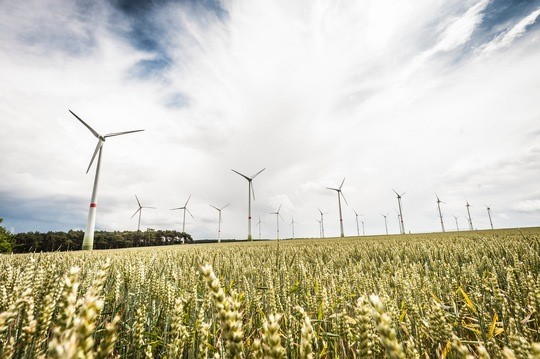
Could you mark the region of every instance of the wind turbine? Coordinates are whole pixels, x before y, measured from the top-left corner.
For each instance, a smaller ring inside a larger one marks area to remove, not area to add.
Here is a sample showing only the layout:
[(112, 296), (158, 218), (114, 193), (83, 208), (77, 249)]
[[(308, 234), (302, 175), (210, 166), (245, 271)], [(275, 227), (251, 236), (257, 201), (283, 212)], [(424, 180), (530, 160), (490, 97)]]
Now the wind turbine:
[(320, 208), (317, 209), (319, 210), (321, 217), (320, 221), (321, 229), (321, 238), (323, 238), (325, 237), (324, 230), (324, 214), (328, 214), (330, 212), (327, 212), (323, 213)]
[[(220, 228), (221, 224), (221, 211), (225, 208), (230, 205), (230, 203), (220, 208), (216, 207), (217, 206), (209, 205), (213, 208), (217, 210), (219, 214), (218, 217), (218, 243), (221, 243), (220, 232), (221, 232)], [(187, 206), (187, 203), (186, 204)]]
[(381, 214), (382, 217), (383, 215), (385, 223), (386, 235), (388, 235), (388, 230), (387, 221), (387, 217), (389, 213), (388, 213), (385, 215)]
[(250, 177), (248, 177), (245, 175), (233, 169), (231, 169), (232, 171), (245, 178), (248, 182), (248, 240), (252, 242), (251, 227), (251, 196), (253, 193), (253, 198), (255, 201), (255, 195), (253, 186), (252, 181), (255, 177), (265, 170), (265, 168), (264, 168), (258, 172)]
[(396, 191), (393, 189), (392, 189), (397, 196), (399, 210), (399, 214), (400, 228), (401, 234), (405, 234), (404, 221), (403, 222), (402, 207), (401, 199), (405, 192), (401, 194), (400, 194)]
[(294, 225), (296, 222), (294, 221), (294, 217), (292, 217), (292, 220), (290, 224), (292, 227), (292, 239), (295, 239)]
[(354, 208), (353, 210), (355, 214), (356, 223), (357, 231), (357, 235), (360, 236), (359, 227), (358, 219), (359, 215)]
[(187, 205), (191, 197), (191, 195), (189, 195), (189, 196), (183, 207), (181, 207), (170, 209), (173, 210), (183, 210), (183, 219), (182, 232), (185, 233), (185, 223), (186, 211), (189, 213), (192, 218), (194, 218), (194, 217), (191, 213), (187, 207)]
[(494, 229), (492, 221), (491, 213), (491, 209), (489, 205), (486, 205), (487, 210), (490, 223), (490, 225), (492, 230)]
[(348, 205), (346, 199), (341, 190), (345, 180), (345, 178), (343, 178), (341, 185), (337, 188), (333, 188), (327, 187), (327, 189), (333, 190), (337, 192), (338, 200), (339, 212), (341, 237), (344, 237), (343, 221), (342, 216), (341, 202), (341, 198), (342, 196), (344, 200), (347, 205)]
[(145, 208), (155, 209), (155, 207), (142, 206), (136, 194), (135, 196), (139, 207), (137, 210), (131, 217), (132, 219), (138, 212), (139, 214), (138, 223), (138, 227), (137, 231), (140, 232), (141, 217), (142, 213), (142, 209)]
[(257, 224), (259, 228), (258, 227), (259, 231), (259, 241), (261, 238), (261, 223), (263, 223), (261, 220), (261, 219), (259, 215), (259, 220)]
[(269, 214), (276, 214), (277, 226), (277, 239), (279, 242), (279, 220), (280, 216), (283, 222), (283, 218), (280, 214), (280, 210), (282, 205), (280, 204), (277, 211), (276, 212), (272, 212)]
[(458, 218), (457, 216), (454, 216), (456, 224), (456, 228), (458, 232), (459, 231)]
[(436, 193), (435, 194), (437, 199), (437, 203), (439, 215), (442, 229), (442, 232), (445, 232), (445, 229), (442, 214), (440, 206), (440, 203), (445, 203), (441, 201)]
[(99, 178), (101, 160), (103, 145), (107, 137), (112, 137), (132, 133), (144, 131), (145, 130), (136, 130), (112, 133), (107, 134), (103, 136), (98, 133), (73, 112), (68, 110), (75, 117), (98, 139), (98, 142), (86, 172), (87, 174), (97, 154), (98, 156), (96, 170), (90, 204), (85, 233), (82, 248), (84, 250), (93, 250), (94, 235), (97, 207), (97, 193)]
[(470, 230), (474, 230), (473, 229), (472, 217), (471, 217), (469, 208), (471, 205), (469, 204), (467, 198), (466, 201), (466, 205), (468, 216), (469, 226)]

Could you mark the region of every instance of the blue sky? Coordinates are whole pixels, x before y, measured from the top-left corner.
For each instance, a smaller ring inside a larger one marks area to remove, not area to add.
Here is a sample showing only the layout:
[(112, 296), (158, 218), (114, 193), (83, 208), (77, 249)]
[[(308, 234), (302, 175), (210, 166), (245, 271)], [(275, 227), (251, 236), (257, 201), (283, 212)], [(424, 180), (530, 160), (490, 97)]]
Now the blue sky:
[(336, 194), (324, 188), (338, 185), (345, 176), (344, 192), (350, 205), (344, 207), (345, 233), (355, 235), (354, 210), (363, 215), (367, 235), (385, 232), (382, 214), (389, 213), (389, 231), (397, 232), (396, 200), (391, 188), (407, 193), (403, 198), (406, 231), (419, 232), (440, 230), (434, 192), (445, 202), (442, 208), (447, 228), (455, 229), (454, 214), (463, 229), (466, 225), (465, 197), (471, 204), (473, 223), (479, 229), (489, 227), (485, 204), (491, 205), (495, 227), (536, 226), (540, 224), (540, 191), (536, 183), (540, 177), (540, 66), (540, 1), (262, 1), (78, 1), (4, 2), (0, 5), (0, 153), (0, 215), (14, 232), (84, 229), (95, 168), (84, 174), (95, 145), (93, 136), (67, 110), (71, 109), (101, 133), (144, 128), (142, 133), (108, 139), (105, 145), (98, 198), (97, 229), (135, 230), (137, 220), (129, 218), (136, 209), (135, 193), (145, 205), (158, 207), (143, 213), (142, 228), (181, 229), (180, 213), (168, 209), (181, 206), (191, 193), (190, 209), (194, 216), (185, 227), (197, 238), (214, 238), (217, 230), (217, 212), (208, 205), (232, 204), (223, 211), (222, 237), (242, 238), (246, 235), (247, 182), (229, 169), (250, 175), (266, 167), (255, 183), (254, 223), (262, 216), (262, 237), (275, 238), (275, 218), (267, 214), (283, 204), (282, 236), (290, 236), (290, 217), (294, 215), (296, 236), (318, 236), (318, 206), (327, 212), (325, 233), (339, 235)]

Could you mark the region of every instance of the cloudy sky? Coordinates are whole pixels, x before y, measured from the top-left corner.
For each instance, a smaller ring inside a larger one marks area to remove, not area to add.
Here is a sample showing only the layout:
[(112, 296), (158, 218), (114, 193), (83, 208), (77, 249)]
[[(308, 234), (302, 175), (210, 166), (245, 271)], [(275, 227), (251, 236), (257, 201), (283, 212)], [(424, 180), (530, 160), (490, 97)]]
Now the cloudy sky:
[(440, 231), (435, 194), (439, 195), (447, 228), (466, 227), (466, 198), (470, 204), (474, 228), (490, 227), (485, 205), (491, 205), (494, 227), (540, 226), (540, 1), (491, 0), (447, 1), (333, 0), (112, 1), (0, 1), (0, 216), (13, 232), (84, 229), (96, 166), (84, 174), (98, 140), (67, 111), (71, 109), (101, 134), (145, 128), (145, 132), (106, 139), (98, 196), (97, 230), (136, 230), (136, 193), (144, 205), (158, 207), (143, 211), (142, 228), (181, 229), (181, 212), (169, 209), (182, 206), (192, 194), (186, 230), (197, 238), (216, 238), (217, 211), (210, 207), (232, 204), (223, 211), (222, 238), (245, 238), (247, 234), (247, 181), (230, 170), (234, 169), (249, 176), (266, 167), (254, 181), (256, 197), (253, 207), (253, 235), (258, 238), (258, 215), (262, 220), (262, 237), (276, 238), (276, 217), (270, 214), (282, 203), (281, 237), (291, 237), (291, 219), (294, 215), (296, 236), (318, 237), (318, 206), (325, 212), (325, 231), (328, 236), (339, 236), (337, 194), (325, 188), (338, 186), (345, 177), (343, 190), (349, 205), (343, 204), (345, 235), (356, 234), (354, 210), (363, 214), (366, 235), (384, 233), (384, 214), (389, 213), (389, 232), (398, 233), (397, 202), (392, 187), (402, 193), (406, 232)]

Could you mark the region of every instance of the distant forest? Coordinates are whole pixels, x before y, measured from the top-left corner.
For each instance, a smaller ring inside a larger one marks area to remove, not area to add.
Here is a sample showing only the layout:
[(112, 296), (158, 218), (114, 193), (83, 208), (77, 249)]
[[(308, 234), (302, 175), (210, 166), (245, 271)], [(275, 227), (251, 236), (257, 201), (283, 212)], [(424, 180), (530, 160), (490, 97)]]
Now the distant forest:
[[(129, 231), (116, 231), (112, 232), (102, 231), (95, 231), (94, 240), (94, 249), (109, 249), (135, 247), (156, 246), (189, 243), (193, 243), (192, 235), (182, 232), (167, 230), (157, 230), (149, 229), (145, 232)], [(81, 250), (84, 232), (80, 230), (71, 230), (67, 232), (49, 232), (45, 233), (35, 232), (19, 233), (10, 235), (12, 253), (44, 252), (77, 250)]]

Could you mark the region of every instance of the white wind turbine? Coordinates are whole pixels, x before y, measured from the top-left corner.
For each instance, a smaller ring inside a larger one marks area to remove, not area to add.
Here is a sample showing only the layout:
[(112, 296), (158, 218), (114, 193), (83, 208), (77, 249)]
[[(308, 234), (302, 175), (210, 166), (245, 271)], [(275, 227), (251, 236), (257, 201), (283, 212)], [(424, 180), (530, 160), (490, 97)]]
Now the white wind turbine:
[(280, 211), (282, 204), (281, 206), (281, 203), (276, 212), (272, 212), (269, 214), (276, 214), (277, 232), (277, 240), (279, 240), (279, 218), (280, 220), (280, 217), (283, 222), (283, 217), (281, 216)]
[(491, 209), (489, 205), (486, 205), (486, 207), (488, 214), (489, 219), (491, 228), (492, 230), (494, 229), (492, 221), (491, 213)]
[(340, 225), (340, 232), (341, 237), (344, 237), (343, 220), (342, 215), (341, 202), (341, 198), (342, 196), (347, 206), (348, 204), (345, 197), (342, 192), (342, 187), (344, 183), (345, 179), (344, 177), (341, 184), (338, 188), (333, 188), (327, 187), (327, 189), (333, 190), (337, 192), (338, 200), (339, 211)]
[[(353, 210), (355, 214), (356, 223), (357, 231), (357, 235), (360, 236), (359, 228), (359, 224), (358, 219), (359, 215), (354, 208)], [(362, 215), (361, 213), (360, 215)]]
[(140, 232), (140, 228), (142, 211), (143, 208), (156, 209), (155, 207), (143, 206), (141, 204), (137, 196), (138, 195), (135, 195), (139, 209), (138, 207), (137, 211), (130, 217), (132, 218), (138, 213), (139, 213), (138, 220), (138, 227), (137, 231)]
[(385, 217), (384, 218), (386, 233), (387, 236), (388, 234), (387, 218), (387, 217), (389, 213), (388, 213), (385, 215), (381, 214), (381, 216)]
[(189, 196), (183, 207), (181, 207), (170, 209), (173, 210), (183, 210), (183, 217), (182, 232), (185, 233), (185, 224), (186, 210), (190, 215), (194, 220), (194, 217), (191, 213), (187, 207), (187, 205), (191, 197), (191, 195), (189, 195)]
[(440, 206), (440, 203), (444, 203), (444, 202), (440, 200), (437, 194), (435, 193), (437, 200), (438, 211), (441, 225), (442, 231), (443, 232), (445, 232), (445, 230), (443, 218)]
[(259, 220), (257, 224), (258, 225), (259, 239), (260, 241), (261, 237), (261, 224), (265, 222), (262, 222), (260, 216), (258, 216)]
[(264, 168), (258, 172), (250, 177), (247, 176), (233, 169), (231, 169), (232, 171), (245, 178), (248, 182), (248, 240), (252, 242), (251, 225), (251, 196), (253, 193), (253, 200), (255, 200), (255, 195), (253, 186), (252, 182), (255, 177), (265, 170), (265, 168)]
[(145, 130), (136, 130), (112, 133), (107, 134), (103, 136), (98, 133), (73, 112), (68, 110), (75, 117), (98, 139), (98, 142), (86, 172), (87, 174), (97, 154), (98, 156), (96, 170), (90, 204), (85, 233), (82, 246), (82, 250), (92, 250), (94, 242), (94, 235), (97, 207), (97, 192), (99, 179), (101, 160), (103, 145), (107, 137), (112, 137), (132, 133), (144, 131)]
[(468, 208), (472, 205), (469, 204), (467, 198), (466, 200), (466, 206), (468, 215), (469, 229), (472, 230), (473, 230), (473, 227), (472, 218), (470, 214), (470, 209)]
[(223, 209), (230, 205), (230, 203), (220, 208), (216, 207), (217, 206), (209, 205), (213, 208), (217, 210), (219, 214), (218, 215), (218, 243), (221, 243), (221, 239), (220, 235), (221, 229), (221, 213)]
[(405, 234), (404, 221), (403, 222), (402, 207), (401, 199), (405, 192), (401, 194), (400, 194), (396, 191), (393, 189), (392, 189), (397, 196), (399, 210), (399, 214), (400, 228), (401, 234)]
[(292, 217), (292, 220), (290, 224), (292, 227), (292, 239), (295, 239), (295, 236), (294, 225), (296, 222), (294, 221), (294, 217)]
[(458, 217), (457, 216), (453, 216), (455, 219), (456, 226), (456, 230), (459, 231)]
[(330, 212), (325, 212), (323, 213), (320, 208), (318, 208), (321, 217), (320, 221), (321, 231), (321, 238), (323, 238), (325, 237), (324, 230), (324, 214), (328, 214)]

